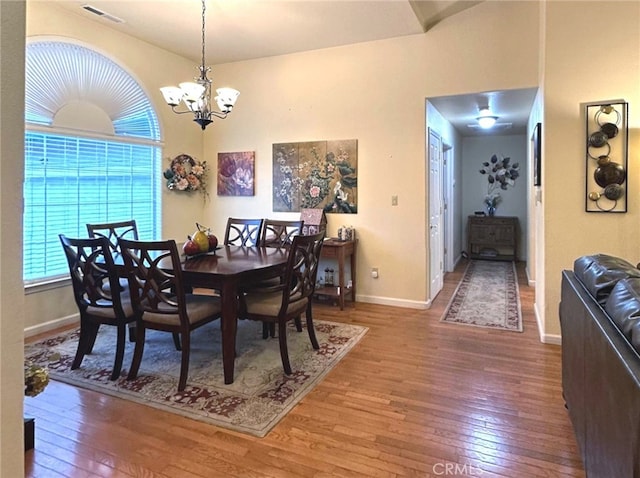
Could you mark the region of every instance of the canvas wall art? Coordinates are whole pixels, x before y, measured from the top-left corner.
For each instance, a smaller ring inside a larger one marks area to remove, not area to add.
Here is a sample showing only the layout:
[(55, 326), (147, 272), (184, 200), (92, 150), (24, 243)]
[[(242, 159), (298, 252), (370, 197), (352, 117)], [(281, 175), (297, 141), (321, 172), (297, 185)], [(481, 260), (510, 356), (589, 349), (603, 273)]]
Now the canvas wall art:
[(303, 209), (319, 208), (328, 213), (357, 213), (357, 139), (337, 140), (273, 144), (273, 212), (297, 212)]
[(217, 194), (220, 196), (251, 196), (255, 195), (255, 183), (254, 179), (255, 171), (255, 152), (240, 152), (218, 153)]

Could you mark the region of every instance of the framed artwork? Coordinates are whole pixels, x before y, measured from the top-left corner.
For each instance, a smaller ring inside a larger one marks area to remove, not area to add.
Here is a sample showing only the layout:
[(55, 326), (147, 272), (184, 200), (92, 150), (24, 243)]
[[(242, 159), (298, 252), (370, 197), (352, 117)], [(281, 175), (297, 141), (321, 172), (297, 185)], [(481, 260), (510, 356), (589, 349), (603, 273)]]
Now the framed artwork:
[(320, 209), (327, 213), (357, 213), (357, 139), (343, 140), (321, 141), (273, 144), (273, 212), (297, 212), (303, 209)]
[(217, 192), (218, 196), (255, 196), (255, 183), (254, 179), (255, 171), (255, 152), (240, 152), (218, 153), (217, 188)]
[(531, 140), (532, 142), (533, 171), (534, 182), (534, 186), (541, 186), (541, 131), (542, 125), (538, 122), (534, 128)]

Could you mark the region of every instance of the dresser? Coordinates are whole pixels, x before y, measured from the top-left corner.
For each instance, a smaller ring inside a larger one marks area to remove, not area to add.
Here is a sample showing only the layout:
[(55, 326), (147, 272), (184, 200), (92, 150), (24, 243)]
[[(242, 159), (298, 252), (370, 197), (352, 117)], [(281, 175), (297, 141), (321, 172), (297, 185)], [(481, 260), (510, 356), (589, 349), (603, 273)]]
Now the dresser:
[(469, 259), (505, 260), (510, 261), (517, 260), (517, 252), (518, 218), (505, 216), (469, 216), (467, 225), (468, 243), (468, 249)]

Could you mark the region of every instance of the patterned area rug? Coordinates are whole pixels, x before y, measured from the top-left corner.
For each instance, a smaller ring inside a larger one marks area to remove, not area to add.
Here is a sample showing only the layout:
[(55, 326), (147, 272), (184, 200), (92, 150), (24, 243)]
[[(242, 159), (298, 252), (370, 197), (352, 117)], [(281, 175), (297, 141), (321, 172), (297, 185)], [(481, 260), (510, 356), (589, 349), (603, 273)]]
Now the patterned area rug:
[[(127, 342), (122, 375), (115, 381), (109, 380), (114, 358), (115, 340), (115, 327), (101, 326), (92, 355), (86, 355), (80, 369), (70, 370), (77, 346), (79, 330), (75, 330), (25, 346), (25, 359), (48, 367), (52, 379), (137, 402), (219, 426), (261, 437), (265, 436), (359, 341), (368, 329), (361, 326), (314, 320), (320, 351), (313, 350), (306, 329), (298, 333), (292, 323), (288, 333), (289, 354), (294, 374), (287, 376), (283, 373), (277, 338), (262, 340), (262, 323), (239, 320), (234, 384), (224, 385), (222, 365), (219, 320), (193, 332), (188, 382), (184, 392), (177, 393), (180, 359), (180, 352), (175, 349), (171, 334), (147, 330), (145, 349), (137, 380), (127, 382), (126, 377), (135, 344)], [(59, 360), (49, 361), (56, 353), (60, 353)]]
[(515, 262), (479, 261), (471, 261), (468, 266), (441, 320), (446, 322), (522, 332), (523, 328), (519, 293), (515, 266)]

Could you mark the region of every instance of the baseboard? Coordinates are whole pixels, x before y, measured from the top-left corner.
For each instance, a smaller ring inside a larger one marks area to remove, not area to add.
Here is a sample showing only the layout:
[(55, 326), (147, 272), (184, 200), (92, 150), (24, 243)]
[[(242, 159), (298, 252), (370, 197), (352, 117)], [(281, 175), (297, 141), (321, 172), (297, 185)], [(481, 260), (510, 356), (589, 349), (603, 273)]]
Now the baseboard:
[(25, 328), (24, 331), (24, 337), (26, 338), (30, 337), (66, 326), (75, 324), (79, 324), (79, 314), (75, 314), (70, 316), (64, 317), (57, 319), (41, 324)]
[(541, 342), (546, 344), (555, 345), (561, 345), (561, 336), (556, 334), (546, 334), (541, 337)]
[(382, 305), (386, 305), (390, 306), (424, 310), (429, 308), (431, 304), (430, 300), (425, 302), (421, 301), (415, 301), (392, 298), (388, 297), (370, 296), (362, 295), (356, 295), (356, 301), (361, 302)]
[(536, 303), (534, 301), (534, 312), (538, 329), (540, 340), (542, 343), (556, 345), (561, 345), (561, 335), (555, 334), (546, 334), (544, 331), (543, 322)]
[(535, 283), (536, 283), (535, 279), (532, 279), (529, 273), (529, 271), (528, 267), (525, 267), (525, 273), (527, 278), (527, 282), (530, 287), (535, 287)]

